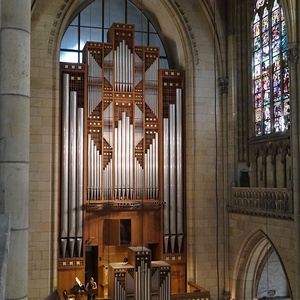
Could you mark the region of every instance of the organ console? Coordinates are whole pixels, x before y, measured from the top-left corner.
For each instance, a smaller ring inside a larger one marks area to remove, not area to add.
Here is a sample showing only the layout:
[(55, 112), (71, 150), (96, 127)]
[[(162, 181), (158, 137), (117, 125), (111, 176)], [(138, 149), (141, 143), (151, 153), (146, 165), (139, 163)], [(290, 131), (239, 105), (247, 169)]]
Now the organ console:
[[(146, 293), (141, 299), (158, 299), (152, 295), (164, 293), (159, 299), (169, 299), (171, 291), (170, 287), (178, 292), (184, 292), (186, 286), (185, 264), (186, 260), (185, 239), (185, 209), (183, 171), (183, 148), (184, 72), (177, 70), (163, 70), (159, 68), (159, 48), (147, 46), (136, 46), (134, 37), (135, 33), (133, 25), (116, 23), (108, 30), (108, 43), (87, 42), (83, 50), (83, 64), (61, 63), (61, 172), (59, 249), (58, 268), (58, 284), (62, 285), (70, 278), (86, 276), (89, 272), (87, 261), (86, 246), (96, 248), (97, 257), (105, 257), (109, 268), (109, 294), (113, 294), (115, 300), (129, 299), (124, 295)], [(127, 256), (127, 250), (133, 258), (126, 266), (120, 263), (122, 257)], [(100, 275), (99, 261), (96, 257), (93, 262)], [(108, 291), (98, 289), (101, 296), (107, 296)], [(122, 277), (129, 284), (124, 286)], [(137, 261), (137, 257), (144, 260)]]

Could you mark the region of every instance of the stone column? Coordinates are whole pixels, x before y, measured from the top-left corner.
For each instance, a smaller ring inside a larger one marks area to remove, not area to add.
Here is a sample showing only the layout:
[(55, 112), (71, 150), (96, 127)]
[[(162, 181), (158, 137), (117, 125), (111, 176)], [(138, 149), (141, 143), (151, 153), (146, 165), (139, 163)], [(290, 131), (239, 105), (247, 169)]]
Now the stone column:
[(30, 46), (31, 0), (5, 0), (0, 2), (1, 7), (0, 65), (1, 69), (0, 90), (0, 205), (1, 213), (8, 213), (11, 218), (11, 226), (5, 297), (5, 299), (28, 299), (28, 223), (29, 173), (29, 126), (30, 102), (29, 98), (30, 90)]
[(224, 246), (224, 276), (223, 299), (227, 300), (226, 295), (230, 294), (229, 265), (229, 231), (229, 225), (227, 208), (229, 204), (230, 194), (230, 185), (232, 181), (232, 175), (229, 175), (229, 172), (233, 173), (231, 169), (232, 163), (232, 159), (230, 158), (231, 152), (230, 154), (228, 150), (231, 143), (229, 130), (231, 120), (229, 114), (230, 109), (227, 107), (230, 106), (228, 96), (229, 88), (229, 81), (228, 77), (222, 77), (218, 79), (218, 88), (221, 101), (220, 107), (221, 105), (223, 108), (222, 122), (223, 146), (223, 166), (224, 170), (223, 175), (224, 191), (223, 193), (224, 197), (224, 201), (221, 201), (220, 207), (223, 209), (220, 212), (220, 219), (224, 223), (219, 227), (224, 229), (219, 234), (223, 242)]
[(300, 259), (299, 255), (300, 247), (300, 214), (299, 197), (300, 193), (299, 184), (300, 177), (299, 156), (300, 152), (299, 118), (299, 109), (298, 88), (299, 84), (298, 69), (299, 45), (296, 43), (292, 43), (288, 45), (288, 55), (290, 74), (290, 88), (291, 110), (291, 141), (292, 163), (292, 175), (293, 181), (292, 185), (293, 193), (294, 215), (295, 227), (295, 241), (296, 245), (295, 254), (295, 271), (296, 277), (294, 282), (294, 286), (295, 292), (292, 296), (296, 298), (294, 299), (299, 299), (300, 295), (300, 287), (298, 283), (300, 278)]

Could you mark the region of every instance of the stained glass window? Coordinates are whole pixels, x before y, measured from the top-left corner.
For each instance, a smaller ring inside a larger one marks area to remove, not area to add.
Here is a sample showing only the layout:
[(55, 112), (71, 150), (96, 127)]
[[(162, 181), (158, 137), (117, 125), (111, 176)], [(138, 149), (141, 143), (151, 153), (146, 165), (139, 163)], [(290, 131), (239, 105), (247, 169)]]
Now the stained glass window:
[(286, 25), (283, 10), (277, 0), (257, 0), (256, 2), (252, 26), (253, 46), (253, 85), (255, 118), (255, 135), (260, 136), (273, 133), (287, 131), (290, 127), (290, 114), (289, 71), (287, 59), (286, 30)]

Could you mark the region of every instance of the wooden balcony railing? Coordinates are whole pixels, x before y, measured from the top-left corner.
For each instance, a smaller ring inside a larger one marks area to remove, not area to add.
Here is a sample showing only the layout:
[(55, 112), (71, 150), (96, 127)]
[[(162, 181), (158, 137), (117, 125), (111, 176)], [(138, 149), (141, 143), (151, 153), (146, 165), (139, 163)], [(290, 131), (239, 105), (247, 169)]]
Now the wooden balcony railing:
[(189, 288), (189, 292), (188, 293), (174, 294), (171, 295), (171, 300), (210, 300), (210, 292), (205, 289), (202, 287), (190, 281), (188, 283)]
[(238, 213), (260, 215), (268, 216), (277, 218), (292, 219), (293, 217), (293, 206), (292, 197), (291, 191), (285, 188), (247, 188), (233, 187), (229, 207), (228, 206), (229, 211)]

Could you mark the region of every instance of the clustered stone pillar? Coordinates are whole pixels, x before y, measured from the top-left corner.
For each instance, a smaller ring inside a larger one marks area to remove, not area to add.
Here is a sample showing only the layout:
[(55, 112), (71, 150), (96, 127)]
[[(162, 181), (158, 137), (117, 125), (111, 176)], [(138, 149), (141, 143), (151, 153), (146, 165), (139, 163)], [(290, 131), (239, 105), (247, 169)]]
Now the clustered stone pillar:
[(5, 299), (28, 299), (28, 223), (29, 173), (29, 128), (30, 102), (29, 98), (30, 92), (30, 46), (31, 0), (0, 0), (1, 12), (0, 63), (1, 70), (0, 85), (0, 204), (1, 214), (9, 214), (11, 218), (11, 225), (10, 240), (5, 291)]
[[(299, 199), (300, 188), (299, 190), (300, 170), (299, 162), (300, 154), (299, 152), (300, 140), (299, 113), (299, 108), (300, 106), (298, 94), (299, 95), (298, 87), (299, 81), (298, 70), (299, 48), (298, 43), (290, 43), (288, 46), (288, 55), (290, 71), (290, 76), (291, 80), (290, 83), (291, 113), (291, 140), (292, 162), (293, 193), (294, 216), (295, 230), (295, 238), (296, 246), (295, 253), (299, 254), (300, 246), (300, 220), (299, 216), (300, 210)], [(300, 278), (300, 258), (297, 254), (295, 259), (296, 263), (295, 268), (296, 278)], [(300, 293), (300, 287), (296, 279), (295, 285), (296, 285), (295, 291), (296, 289), (295, 299), (299, 299)]]

